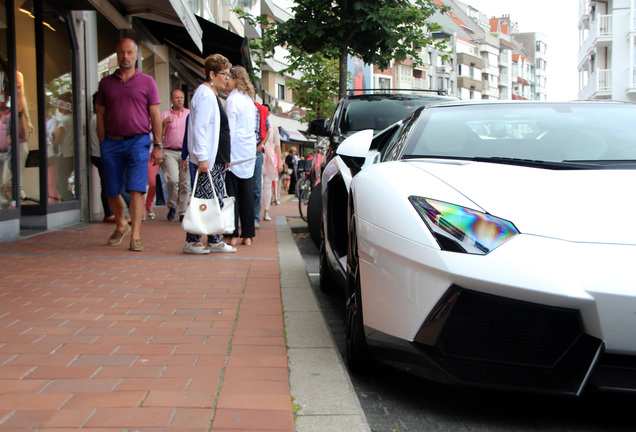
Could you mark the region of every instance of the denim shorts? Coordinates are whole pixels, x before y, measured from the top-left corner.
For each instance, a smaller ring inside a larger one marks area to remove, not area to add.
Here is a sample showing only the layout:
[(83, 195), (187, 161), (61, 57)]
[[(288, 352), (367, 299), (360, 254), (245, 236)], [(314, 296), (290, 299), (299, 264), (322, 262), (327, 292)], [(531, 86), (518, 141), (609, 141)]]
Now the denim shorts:
[(102, 161), (103, 175), (103, 187), (107, 197), (114, 197), (120, 194), (124, 186), (127, 191), (137, 191), (142, 193), (146, 193), (148, 170), (148, 163), (151, 140), (149, 134), (142, 134), (127, 139), (113, 138), (108, 137), (102, 140), (100, 144), (100, 149)]

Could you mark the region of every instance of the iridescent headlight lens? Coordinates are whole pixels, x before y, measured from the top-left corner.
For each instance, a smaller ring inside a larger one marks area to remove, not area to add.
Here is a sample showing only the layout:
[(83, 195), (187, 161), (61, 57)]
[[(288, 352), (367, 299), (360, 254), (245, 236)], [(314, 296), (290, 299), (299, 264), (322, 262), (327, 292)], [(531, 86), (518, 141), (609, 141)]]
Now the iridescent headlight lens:
[(443, 202), (421, 197), (412, 196), (408, 198), (436, 238), (442, 250), (484, 255), (488, 253), (520, 233), (512, 223), (477, 211)]

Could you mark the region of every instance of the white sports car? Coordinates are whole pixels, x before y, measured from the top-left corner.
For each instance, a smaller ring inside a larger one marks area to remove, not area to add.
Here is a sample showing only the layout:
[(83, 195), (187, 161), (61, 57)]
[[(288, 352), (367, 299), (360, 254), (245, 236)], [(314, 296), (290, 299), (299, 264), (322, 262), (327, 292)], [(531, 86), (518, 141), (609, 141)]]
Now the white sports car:
[(625, 391), (636, 391), (636, 271), (636, 193), (629, 188), (636, 187), (636, 105), (612, 102), (490, 102), (471, 103), (462, 101), (425, 106), (377, 135), (368, 129), (345, 139), (322, 174), (322, 210), (321, 283), (342, 282), (347, 296), (347, 359), (350, 367), (368, 366), (368, 356), (434, 380), (449, 383), (551, 393), (579, 395), (586, 387)]

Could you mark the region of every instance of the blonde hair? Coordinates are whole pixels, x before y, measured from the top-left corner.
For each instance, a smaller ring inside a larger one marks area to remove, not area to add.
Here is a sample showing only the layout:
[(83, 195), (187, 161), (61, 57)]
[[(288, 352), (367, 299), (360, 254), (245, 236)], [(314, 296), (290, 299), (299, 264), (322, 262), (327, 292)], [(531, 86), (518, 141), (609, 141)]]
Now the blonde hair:
[(233, 76), (236, 81), (237, 87), (236, 87), (240, 92), (248, 94), (252, 98), (254, 98), (255, 92), (254, 87), (250, 81), (249, 76), (245, 68), (241, 66), (235, 66), (231, 68), (231, 72)]

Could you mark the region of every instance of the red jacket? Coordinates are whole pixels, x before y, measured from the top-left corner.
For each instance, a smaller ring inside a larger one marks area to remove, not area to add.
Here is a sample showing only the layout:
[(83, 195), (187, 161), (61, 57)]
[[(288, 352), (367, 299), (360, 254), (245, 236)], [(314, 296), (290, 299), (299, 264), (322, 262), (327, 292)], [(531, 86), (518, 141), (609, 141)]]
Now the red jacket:
[(258, 141), (262, 141), (265, 137), (267, 131), (266, 126), (266, 121), (268, 114), (269, 116), (269, 111), (266, 107), (259, 103), (255, 101), (254, 102), (259, 111), (260, 123), (260, 140)]

